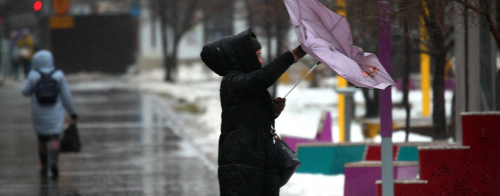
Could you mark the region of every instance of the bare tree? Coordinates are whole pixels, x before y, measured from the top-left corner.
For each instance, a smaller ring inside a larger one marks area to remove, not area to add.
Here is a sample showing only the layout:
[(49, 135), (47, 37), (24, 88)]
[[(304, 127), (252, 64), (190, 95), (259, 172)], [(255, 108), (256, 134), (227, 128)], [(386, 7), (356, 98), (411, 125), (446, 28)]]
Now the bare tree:
[[(159, 6), (160, 17), (164, 58), (163, 64), (166, 70), (165, 77), (165, 81), (169, 82), (173, 82), (173, 75), (175, 72), (177, 64), (177, 54), (180, 40), (182, 39), (183, 35), (199, 23), (206, 20), (211, 17), (216, 16), (214, 13), (214, 9), (219, 9), (221, 12), (232, 8), (232, 0), (186, 0), (182, 1), (172, 0), (157, 0), (160, 1)], [(202, 11), (207, 13), (209, 14), (202, 14)]]
[(411, 107), (409, 101), (410, 79), (410, 73), (413, 69), (415, 71), (417, 70), (412, 68), (418, 67), (418, 54), (420, 54), (420, 50), (415, 46), (419, 46), (419, 35), (411, 32), (418, 32), (419, 28), (419, 6), (415, 6), (421, 2), (415, 1), (408, 1), (402, 0), (400, 1), (393, 1), (393, 6), (392, 11), (394, 32), (393, 36), (393, 47), (396, 49), (392, 51), (394, 68), (393, 71), (393, 76), (402, 78), (402, 84), (403, 98), (401, 104), (396, 104), (404, 107), (406, 111), (405, 128), (406, 135), (405, 140), (407, 143), (410, 131), (411, 113), (410, 111)]
[[(350, 25), (353, 38), (353, 44), (362, 47), (366, 52), (370, 52), (376, 54), (378, 53), (378, 23), (379, 13), (378, 9), (372, 9), (377, 7), (377, 0), (372, 0), (368, 1), (364, 0), (352, 0), (347, 2), (347, 18)], [(365, 107), (366, 111), (365, 116), (367, 118), (378, 117), (380, 109), (379, 104), (379, 90), (377, 90), (362, 88), (362, 93), (365, 100)], [(339, 9), (335, 7), (335, 2), (325, 2), (325, 6), (329, 6), (330, 9), (334, 10)]]
[[(153, 1), (160, 1), (154, 5), (158, 5), (158, 11), (161, 24), (161, 34), (163, 54), (163, 66), (165, 69), (165, 76), (164, 80), (167, 82), (174, 82), (174, 78), (173, 76), (176, 70), (177, 64), (177, 55), (180, 41), (185, 34), (196, 25), (201, 22), (215, 16), (215, 10), (224, 11), (233, 9), (232, 4), (233, 0), (185, 0), (181, 1), (175, 0), (150, 0)], [(206, 12), (208, 14), (202, 14), (202, 12)]]
[(204, 35), (204, 40), (206, 43), (211, 42), (220, 38), (233, 34), (233, 25), (235, 9), (233, 9), (233, 4), (234, 0), (210, 0), (202, 2), (201, 9), (203, 11)]
[[(161, 32), (163, 52), (164, 59), (163, 60), (163, 65), (165, 69), (165, 81), (170, 82), (174, 82), (173, 77), (173, 72), (175, 71), (177, 63), (177, 55), (179, 43), (183, 35), (197, 23), (200, 19), (195, 17), (195, 16), (200, 0), (186, 0), (182, 1), (172, 0), (159, 0), (159, 10), (161, 25)], [(172, 41), (172, 47), (169, 47), (169, 41)]]
[[(268, 33), (268, 45), (272, 45), (271, 44), (270, 40), (273, 36), (276, 40), (276, 45), (274, 49), (274, 57), (272, 54), (273, 49), (268, 46), (268, 61), (270, 61), (276, 57), (276, 55), (279, 55), (289, 49), (286, 44), (287, 38), (286, 34), (290, 31), (291, 24), (286, 8), (282, 1), (266, 0), (267, 10), (267, 16), (268, 16), (267, 20), (269, 24), (266, 28), (266, 32)], [(277, 87), (278, 83), (275, 83), (272, 87), (272, 96), (275, 97), (277, 96)]]
[(448, 35), (450, 30), (446, 26), (444, 21), (447, 9), (446, 9), (450, 1), (446, 0), (434, 1), (436, 0), (422, 0), (420, 12), (427, 30), (429, 36), (428, 51), (431, 56), (433, 61), (432, 64), (433, 78), (432, 82), (433, 92), (433, 110), (432, 114), (433, 130), (433, 139), (445, 139), (446, 135), (445, 101), (444, 96), (444, 82), (445, 76), (444, 70), (446, 62), (446, 57), (447, 51), (445, 45), (445, 35)]
[[(500, 48), (500, 35), (499, 30), (500, 26), (494, 22), (495, 18), (494, 19), (495, 16), (491, 13), (495, 13), (495, 9), (499, 9), (497, 8), (500, 7), (500, 0), (493, 1), (485, 0), (452, 0), (459, 3), (463, 5), (466, 9), (462, 10), (466, 13), (470, 10), (471, 10), (475, 13), (484, 18), (489, 27), (489, 29), (493, 36), (496, 42), (498, 48)], [(493, 6), (496, 2), (497, 7)], [(497, 16), (498, 18), (498, 12), (497, 14), (496, 18)]]
[(254, 13), (260, 13), (259, 9), (261, 9), (263, 8), (259, 6), (255, 6), (258, 2), (260, 0), (243, 0), (247, 13), (247, 14), (246, 18), (248, 26), (254, 29), (257, 25), (254, 18), (258, 18), (256, 14)]

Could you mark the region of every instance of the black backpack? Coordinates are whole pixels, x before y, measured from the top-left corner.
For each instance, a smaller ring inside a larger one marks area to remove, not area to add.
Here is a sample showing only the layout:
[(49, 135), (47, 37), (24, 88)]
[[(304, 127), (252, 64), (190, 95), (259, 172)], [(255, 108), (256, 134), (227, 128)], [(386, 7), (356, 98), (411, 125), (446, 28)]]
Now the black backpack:
[(37, 99), (39, 104), (42, 105), (53, 105), (56, 103), (59, 91), (59, 86), (58, 82), (54, 79), (53, 80), (52, 75), (58, 70), (54, 70), (47, 74), (44, 73), (39, 70), (35, 70), (41, 75), (41, 78), (36, 82), (34, 90)]

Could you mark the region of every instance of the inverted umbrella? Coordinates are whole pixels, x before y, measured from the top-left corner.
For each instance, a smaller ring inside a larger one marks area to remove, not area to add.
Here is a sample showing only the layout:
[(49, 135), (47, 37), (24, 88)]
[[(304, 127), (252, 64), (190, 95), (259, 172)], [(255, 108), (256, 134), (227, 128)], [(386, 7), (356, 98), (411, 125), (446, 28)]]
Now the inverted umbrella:
[(396, 85), (393, 80), (383, 67), (378, 59), (374, 54), (366, 53), (359, 47), (353, 45), (351, 31), (347, 20), (342, 16), (333, 12), (316, 0), (284, 0), (288, 12), (295, 29), (296, 34), (303, 50), (320, 62), (327, 65), (343, 78), (355, 85), (359, 87), (383, 89), (390, 85)]

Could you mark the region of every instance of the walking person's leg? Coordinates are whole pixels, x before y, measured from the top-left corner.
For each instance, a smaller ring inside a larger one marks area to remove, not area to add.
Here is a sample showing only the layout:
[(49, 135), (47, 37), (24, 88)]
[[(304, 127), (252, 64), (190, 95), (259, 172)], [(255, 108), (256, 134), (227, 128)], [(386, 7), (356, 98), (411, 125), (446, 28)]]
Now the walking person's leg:
[(12, 75), (14, 80), (19, 80), (19, 62), (17, 61), (14, 62), (13, 60), (12, 64), (11, 75)]
[(28, 59), (23, 59), (22, 61), (24, 76), (26, 79), (31, 69), (31, 61)]
[(43, 177), (47, 176), (48, 168), (48, 161), (47, 144), (47, 140), (46, 136), (39, 135), (38, 138), (38, 151), (41, 167), (40, 171), (40, 175)]
[(58, 178), (59, 174), (58, 165), (57, 166), (60, 146), (60, 141), (58, 133), (57, 135), (55, 135), (51, 136), (51, 139), (49, 143), (50, 145), (49, 149), (50, 165), (51, 170), (53, 178)]

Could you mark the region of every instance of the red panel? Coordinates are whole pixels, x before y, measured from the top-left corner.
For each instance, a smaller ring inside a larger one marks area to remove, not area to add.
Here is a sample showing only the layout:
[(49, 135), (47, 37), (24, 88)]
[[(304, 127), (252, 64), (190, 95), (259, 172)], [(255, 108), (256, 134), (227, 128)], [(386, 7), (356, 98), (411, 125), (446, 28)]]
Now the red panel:
[[(462, 117), (463, 139), (463, 145), (471, 147), (468, 149), (431, 149), (419, 150), (420, 179), (424, 180), (428, 180), (428, 184), (394, 184), (395, 196), (432, 195), (449, 195), (458, 196), (479, 195), (483, 196), (500, 195), (500, 168), (498, 165), (500, 161), (500, 113), (489, 113), (487, 114), (467, 114)], [(381, 186), (377, 184), (377, 195), (381, 195)]]
[[(430, 187), (426, 185), (428, 184), (415, 183), (417, 184), (410, 183), (406, 184), (396, 183), (394, 185), (394, 196), (429, 196), (436, 195), (433, 191), (428, 188)], [(382, 186), (381, 184), (377, 184), (376, 189), (377, 193), (375, 194), (378, 196), (383, 196), (382, 193)]]
[(382, 184), (376, 184), (376, 196), (382, 196)]
[[(500, 167), (497, 166), (500, 162), (500, 115), (491, 114), (485, 115), (481, 115), (465, 115), (462, 117), (463, 135), (463, 144), (471, 147), (472, 154), (469, 158), (473, 160), (477, 168), (484, 173), (492, 175), (491, 177), (497, 178), (497, 183), (500, 176)], [(496, 185), (500, 187), (500, 183)]]
[(419, 150), (420, 179), (429, 181), (434, 180), (441, 181), (442, 178), (443, 181), (451, 175), (455, 175), (463, 171), (468, 171), (472, 168), (470, 162), (471, 160), (467, 160), (468, 155), (470, 154), (468, 149), (448, 149), (446, 150)]
[[(379, 145), (369, 145), (366, 154), (365, 161), (381, 161), (381, 146)], [(398, 148), (399, 150), (398, 146), (393, 146), (393, 160), (395, 161), (397, 158)]]
[(491, 114), (489, 115), (469, 115), (471, 114), (462, 116), (463, 145), (468, 146), (474, 146), (477, 148), (494, 148), (498, 149), (500, 146), (500, 141), (497, 139), (500, 138), (500, 115)]
[(394, 187), (394, 192), (395, 190), (394, 196), (427, 196), (438, 195), (432, 192), (429, 188), (428, 184), (395, 184)]

